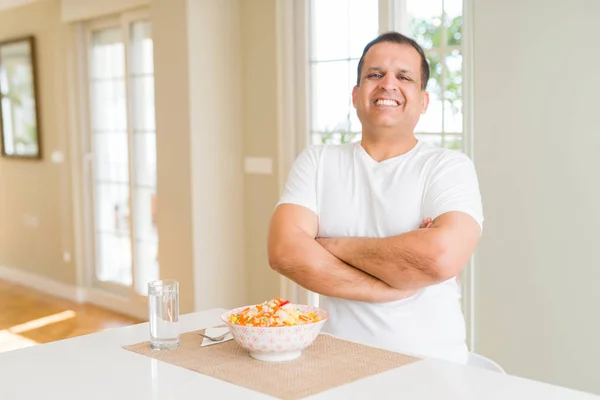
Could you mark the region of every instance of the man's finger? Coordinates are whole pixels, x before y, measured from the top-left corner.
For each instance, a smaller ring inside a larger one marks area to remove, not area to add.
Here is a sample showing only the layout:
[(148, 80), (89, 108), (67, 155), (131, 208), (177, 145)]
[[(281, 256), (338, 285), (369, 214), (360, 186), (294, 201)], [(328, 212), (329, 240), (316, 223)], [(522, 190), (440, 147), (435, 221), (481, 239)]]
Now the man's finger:
[(420, 227), (422, 229), (428, 228), (432, 226), (432, 219), (429, 217), (428, 217), (424, 220), (422, 220)]

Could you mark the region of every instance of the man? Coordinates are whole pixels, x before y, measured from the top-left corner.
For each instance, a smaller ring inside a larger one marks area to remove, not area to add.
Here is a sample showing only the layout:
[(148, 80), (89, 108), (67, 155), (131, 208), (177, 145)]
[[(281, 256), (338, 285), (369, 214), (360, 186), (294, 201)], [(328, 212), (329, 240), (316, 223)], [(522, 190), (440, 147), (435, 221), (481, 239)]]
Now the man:
[(362, 125), (362, 142), (336, 146), (317, 146), (306, 149), (295, 161), (286, 184), (285, 191), (272, 217), (268, 242), (269, 262), (272, 268), (305, 288), (321, 295), (321, 305), (331, 313), (325, 330), (339, 337), (395, 351), (465, 363), (468, 353), (465, 341), (465, 329), (456, 277), (468, 262), (481, 236), (483, 219), (479, 186), (473, 164), (463, 153), (439, 148), (417, 140), (413, 132), (421, 114), (426, 111), (429, 98), (426, 88), (429, 77), (429, 66), (422, 50), (416, 42), (398, 33), (392, 32), (380, 36), (366, 46), (358, 66), (357, 84), (352, 91), (352, 101)]

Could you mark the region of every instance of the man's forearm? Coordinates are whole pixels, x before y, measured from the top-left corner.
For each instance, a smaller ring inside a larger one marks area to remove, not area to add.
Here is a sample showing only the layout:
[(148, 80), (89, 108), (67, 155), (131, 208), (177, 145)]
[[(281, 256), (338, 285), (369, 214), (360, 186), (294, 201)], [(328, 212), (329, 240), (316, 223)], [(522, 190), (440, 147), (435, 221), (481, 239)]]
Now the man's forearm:
[(443, 249), (434, 229), (422, 229), (395, 236), (383, 238), (360, 238), (356, 237), (344, 238), (321, 238), (317, 241), (335, 256), (341, 260), (379, 279), (393, 287), (402, 290), (416, 290), (445, 280), (444, 272), (440, 265), (440, 260), (443, 255)]
[(412, 295), (415, 291), (403, 291), (394, 288), (379, 279), (342, 261), (329, 252), (312, 238), (304, 234), (299, 234), (294, 237), (293, 246), (282, 246), (278, 249), (269, 248), (269, 261), (272, 268), (308, 290), (327, 296), (367, 302), (386, 302), (401, 299)]

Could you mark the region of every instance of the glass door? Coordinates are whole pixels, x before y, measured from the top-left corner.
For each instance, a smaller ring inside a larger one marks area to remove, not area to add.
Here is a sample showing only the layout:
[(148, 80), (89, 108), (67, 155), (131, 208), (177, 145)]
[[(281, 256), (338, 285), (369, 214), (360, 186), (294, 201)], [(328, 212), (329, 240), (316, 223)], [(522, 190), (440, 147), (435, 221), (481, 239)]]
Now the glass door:
[(90, 119), (89, 153), (92, 157), (89, 177), (91, 236), (92, 285), (103, 290), (132, 297), (147, 296), (147, 282), (159, 278), (156, 174), (157, 170), (154, 102), (153, 46), (150, 21), (141, 13), (126, 13), (117, 18), (95, 22), (88, 27), (88, 80)]

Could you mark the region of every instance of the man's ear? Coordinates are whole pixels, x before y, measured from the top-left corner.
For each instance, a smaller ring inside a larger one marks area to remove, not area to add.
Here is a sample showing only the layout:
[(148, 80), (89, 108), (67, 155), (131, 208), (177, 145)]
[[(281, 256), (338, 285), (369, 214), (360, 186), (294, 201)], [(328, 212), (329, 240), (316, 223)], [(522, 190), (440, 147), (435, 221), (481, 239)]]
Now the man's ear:
[(353, 87), (352, 94), (352, 103), (354, 107), (355, 109), (356, 107), (356, 103), (358, 92), (358, 87), (357, 85)]
[(426, 91), (424, 91), (423, 96), (423, 101), (421, 114), (424, 114), (427, 110), (429, 103), (429, 93)]

